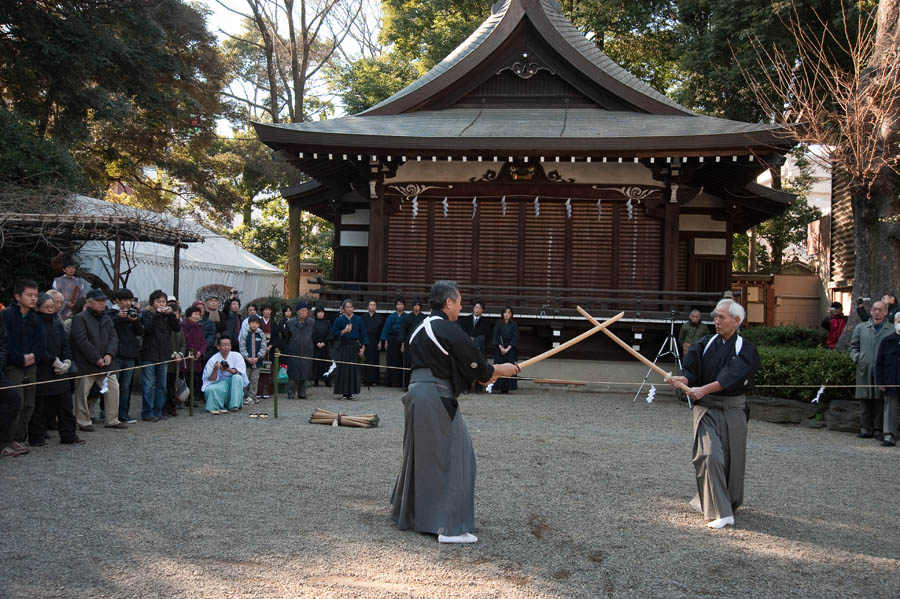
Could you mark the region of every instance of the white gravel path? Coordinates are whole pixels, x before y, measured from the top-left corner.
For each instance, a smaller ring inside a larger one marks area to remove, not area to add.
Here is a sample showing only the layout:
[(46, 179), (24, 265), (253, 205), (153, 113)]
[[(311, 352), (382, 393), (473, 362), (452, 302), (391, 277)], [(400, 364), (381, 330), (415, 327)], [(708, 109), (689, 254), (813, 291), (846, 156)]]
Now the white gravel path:
[[(82, 433), (88, 444), (78, 447), (51, 445), (19, 458), (0, 460), (0, 597), (232, 597), (426, 598), (765, 597), (900, 597), (900, 543), (898, 539), (900, 452), (845, 434), (751, 421), (746, 499), (735, 528), (711, 532), (687, 504), (694, 491), (690, 452), (690, 420), (687, 408), (664, 396), (654, 405), (630, 403), (631, 392), (599, 393), (524, 385), (514, 395), (465, 396), (461, 405), (479, 458), (475, 516), (481, 541), (473, 546), (440, 546), (432, 536), (399, 531), (390, 523), (388, 500), (399, 465), (404, 425), (398, 391), (375, 387), (357, 403), (337, 402), (327, 389), (313, 387), (309, 401), (281, 401), (280, 419), (252, 420), (246, 412), (272, 410), (271, 401), (228, 416), (181, 416), (159, 424), (139, 423), (127, 431)], [(378, 412), (382, 424), (372, 431), (307, 424), (314, 407), (353, 413)]]

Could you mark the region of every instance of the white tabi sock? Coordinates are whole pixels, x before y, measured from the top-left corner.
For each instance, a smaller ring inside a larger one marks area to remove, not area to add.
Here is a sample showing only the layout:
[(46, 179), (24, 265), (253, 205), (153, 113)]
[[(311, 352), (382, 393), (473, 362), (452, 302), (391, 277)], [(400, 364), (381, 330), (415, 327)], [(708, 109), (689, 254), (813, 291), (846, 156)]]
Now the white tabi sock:
[(720, 518), (712, 521), (707, 524), (708, 527), (715, 529), (720, 529), (726, 526), (730, 525), (734, 525), (735, 521), (733, 516), (728, 516), (730, 517)]
[(452, 536), (438, 535), (438, 539), (439, 543), (474, 543), (478, 541), (478, 538), (474, 535), (470, 533), (464, 533), (460, 535)]

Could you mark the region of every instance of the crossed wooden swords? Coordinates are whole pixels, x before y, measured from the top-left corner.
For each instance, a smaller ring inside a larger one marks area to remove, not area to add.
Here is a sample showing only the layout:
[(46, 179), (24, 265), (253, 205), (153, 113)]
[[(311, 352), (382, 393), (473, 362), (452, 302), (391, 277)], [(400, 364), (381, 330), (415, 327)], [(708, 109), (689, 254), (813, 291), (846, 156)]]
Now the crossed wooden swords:
[[(667, 383), (672, 376), (672, 372), (667, 372), (642, 355), (608, 329), (609, 326), (624, 317), (624, 311), (600, 323), (578, 305), (577, 310), (586, 320), (592, 324), (593, 328), (543, 353), (517, 364), (519, 370), (540, 362), (576, 344), (601, 331), (614, 342), (646, 366), (660, 375)], [(690, 388), (681, 383), (677, 387), (689, 395)]]

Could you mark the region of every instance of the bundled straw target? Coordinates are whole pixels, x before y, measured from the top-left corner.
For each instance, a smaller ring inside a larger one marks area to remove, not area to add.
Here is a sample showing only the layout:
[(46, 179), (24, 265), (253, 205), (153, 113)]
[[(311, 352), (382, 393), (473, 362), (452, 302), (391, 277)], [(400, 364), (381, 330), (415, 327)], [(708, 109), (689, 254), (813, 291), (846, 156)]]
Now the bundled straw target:
[(310, 423), (317, 424), (322, 424), (334, 426), (343, 426), (363, 428), (373, 428), (377, 426), (379, 422), (379, 417), (375, 414), (349, 415), (331, 412), (318, 407), (310, 419)]

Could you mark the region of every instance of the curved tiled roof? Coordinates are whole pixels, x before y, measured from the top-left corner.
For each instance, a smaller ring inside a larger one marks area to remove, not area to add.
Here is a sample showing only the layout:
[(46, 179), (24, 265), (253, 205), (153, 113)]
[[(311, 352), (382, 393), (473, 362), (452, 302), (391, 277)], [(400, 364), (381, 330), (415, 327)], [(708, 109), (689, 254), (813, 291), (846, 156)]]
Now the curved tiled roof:
[[(572, 48), (589, 63), (614, 82), (648, 99), (685, 114), (693, 114), (690, 110), (676, 103), (615, 63), (567, 19), (556, 0), (500, 0), (493, 6), (491, 15), (457, 48), (420, 78), (395, 94), (360, 114), (367, 115), (374, 112), (383, 113), (382, 109), (424, 88), (442, 77), (483, 45), (497, 30), (502, 21), (508, 18), (529, 18), (534, 22), (542, 22), (537, 28), (547, 34), (557, 34), (562, 43)], [(512, 11), (512, 6), (521, 6), (520, 10)], [(551, 27), (544, 25), (543, 20)]]
[(392, 103), (396, 100), (406, 96), (436, 79), (451, 68), (477, 48), (495, 29), (507, 12), (512, 0), (499, 0), (492, 9), (492, 14), (461, 44), (457, 48), (420, 78), (388, 98), (363, 112), (358, 113), (362, 115)]

